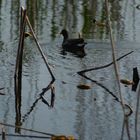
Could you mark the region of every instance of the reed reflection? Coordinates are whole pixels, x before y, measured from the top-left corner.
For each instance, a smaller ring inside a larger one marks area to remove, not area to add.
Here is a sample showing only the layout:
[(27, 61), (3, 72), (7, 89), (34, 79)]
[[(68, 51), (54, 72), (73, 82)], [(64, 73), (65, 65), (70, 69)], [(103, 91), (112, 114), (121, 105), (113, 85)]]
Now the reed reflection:
[[(34, 101), (31, 107), (30, 107), (28, 112), (24, 115), (23, 115), (22, 119), (23, 117), (22, 122), (23, 122), (28, 118), (31, 113), (37, 105), (37, 104), (41, 99), (42, 103), (43, 103), (49, 107), (54, 107), (55, 95), (55, 89), (52, 85), (51, 87), (52, 82), (50, 82), (50, 84), (45, 88), (43, 88), (41, 93), (40, 93), (38, 98)], [(44, 95), (50, 88), (51, 90), (51, 100), (49, 101), (47, 100), (43, 97)]]
[[(16, 93), (15, 96), (15, 107), (16, 115), (15, 122), (15, 126), (21, 126), (22, 125), (21, 120), (21, 100), (22, 102), (21, 97), (21, 93), (19, 92), (20, 93)], [(15, 130), (16, 133), (20, 133), (20, 131), (21, 131), (19, 127), (16, 127)]]

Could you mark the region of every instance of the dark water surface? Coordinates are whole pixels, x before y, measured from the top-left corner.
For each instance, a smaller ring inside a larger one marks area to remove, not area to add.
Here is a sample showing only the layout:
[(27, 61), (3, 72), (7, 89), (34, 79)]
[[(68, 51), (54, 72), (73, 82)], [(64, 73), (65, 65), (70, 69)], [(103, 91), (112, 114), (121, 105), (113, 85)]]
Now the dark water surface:
[[(123, 112), (121, 106), (107, 91), (95, 84), (79, 76), (76, 72), (84, 69), (104, 65), (110, 63), (112, 60), (112, 56), (108, 28), (95, 26), (92, 22), (93, 17), (101, 21), (106, 23), (106, 17), (104, 1), (81, 0), (77, 1), (73, 0), (33, 0), (27, 1), (11, 0), (10, 2), (7, 0), (0, 0), (0, 88), (4, 87), (4, 89), (0, 91), (6, 95), (0, 97), (0, 122), (2, 122), (15, 125), (17, 118), (17, 113), (15, 107), (14, 76), (15, 70), (15, 66), (19, 37), (20, 6), (24, 5), (27, 9), (27, 13), (44, 52), (47, 56), (49, 64), (56, 79), (54, 84), (55, 90), (55, 96), (54, 107), (50, 108), (40, 100), (35, 104), (35, 102), (44, 87), (45, 88), (51, 80), (51, 78), (40, 54), (32, 37), (25, 40), (23, 62), (23, 75), (22, 86), (21, 105), (19, 104), (20, 115), (19, 120), (23, 127), (41, 131), (58, 135), (71, 135), (80, 140), (120, 140), (123, 121)], [(120, 77), (123, 79), (132, 79), (132, 71), (133, 67), (138, 67), (140, 69), (140, 16), (140, 10), (135, 7), (140, 3), (138, 0), (133, 1), (131, 0), (114, 0), (109, 3), (110, 5), (111, 19), (114, 38), (116, 43), (117, 57), (119, 57), (131, 51), (135, 51), (118, 62)], [(62, 38), (58, 33), (64, 28), (68, 28), (71, 37), (78, 37), (78, 32), (81, 32), (87, 43), (85, 50), (86, 55), (83, 57), (67, 52), (64, 55), (61, 48)], [(101, 83), (117, 96), (117, 90), (118, 92), (113, 65), (104, 69), (90, 72), (87, 75), (91, 78)], [(121, 86), (122, 92), (125, 102), (131, 106), (134, 112), (129, 119), (129, 124), (131, 139), (135, 140), (135, 112), (137, 96), (137, 92), (132, 92), (130, 87)], [(90, 84), (92, 88), (88, 90), (81, 90), (76, 87), (81, 84)], [(43, 97), (50, 103), (51, 94), (49, 90)], [(14, 134), (15, 129), (6, 126), (6, 133), (10, 133)], [(8, 140), (30, 139), (32, 138), (7, 137)], [(32, 134), (26, 131), (21, 130), (21, 134)], [(124, 139), (128, 139), (125, 129), (124, 135)], [(140, 132), (140, 127), (138, 122), (138, 132)], [(139, 137), (140, 140), (140, 133), (138, 133)]]

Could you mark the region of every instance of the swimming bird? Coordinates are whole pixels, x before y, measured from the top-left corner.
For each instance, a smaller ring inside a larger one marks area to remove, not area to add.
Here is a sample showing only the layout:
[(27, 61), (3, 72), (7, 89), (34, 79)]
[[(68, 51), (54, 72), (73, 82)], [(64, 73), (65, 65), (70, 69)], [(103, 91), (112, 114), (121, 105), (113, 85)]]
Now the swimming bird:
[(64, 50), (72, 51), (83, 50), (85, 45), (86, 44), (87, 44), (84, 40), (84, 39), (80, 37), (81, 38), (77, 38), (71, 39), (68, 37), (68, 33), (66, 29), (64, 29), (59, 33), (63, 35), (63, 39), (62, 46)]

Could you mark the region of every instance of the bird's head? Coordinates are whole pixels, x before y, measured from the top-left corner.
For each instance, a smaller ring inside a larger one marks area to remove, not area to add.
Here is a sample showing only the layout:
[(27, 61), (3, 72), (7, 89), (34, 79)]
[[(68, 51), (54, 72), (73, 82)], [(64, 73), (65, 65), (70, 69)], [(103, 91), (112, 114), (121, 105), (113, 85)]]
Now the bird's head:
[(63, 35), (65, 39), (68, 38), (68, 33), (66, 29), (64, 29), (59, 33)]

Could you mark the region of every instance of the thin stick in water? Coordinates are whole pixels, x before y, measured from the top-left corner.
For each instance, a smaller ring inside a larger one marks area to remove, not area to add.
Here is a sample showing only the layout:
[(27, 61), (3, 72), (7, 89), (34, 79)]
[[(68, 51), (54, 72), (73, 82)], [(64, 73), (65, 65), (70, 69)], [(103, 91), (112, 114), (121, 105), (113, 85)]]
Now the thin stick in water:
[(55, 78), (50, 68), (48, 63), (47, 58), (43, 52), (43, 51), (40, 45), (34, 32), (30, 22), (28, 16), (26, 16), (27, 25), (28, 25), (30, 29), (36, 43), (38, 48), (45, 63), (51, 76), (53, 80), (54, 82), (55, 80)]

